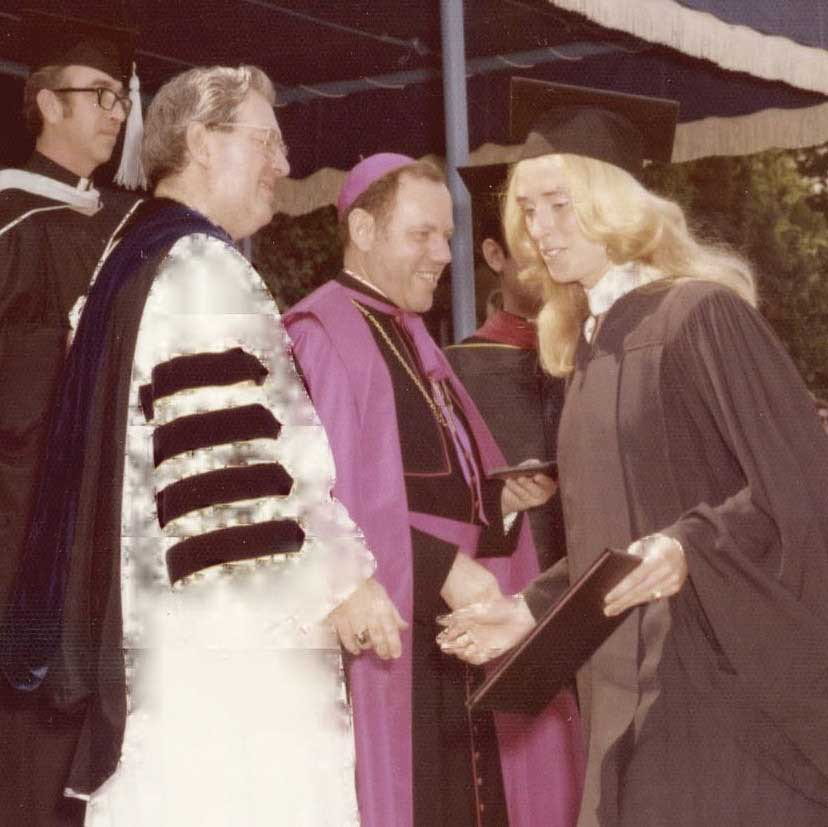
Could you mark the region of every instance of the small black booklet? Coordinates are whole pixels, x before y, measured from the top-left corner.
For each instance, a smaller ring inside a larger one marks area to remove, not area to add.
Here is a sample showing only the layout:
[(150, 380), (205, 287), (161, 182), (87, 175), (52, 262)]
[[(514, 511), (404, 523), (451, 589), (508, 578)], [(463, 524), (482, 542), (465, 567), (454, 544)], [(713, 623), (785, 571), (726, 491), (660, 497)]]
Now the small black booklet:
[(606, 549), (591, 566), (540, 619), (528, 637), (502, 659), (468, 701), (469, 709), (527, 713), (536, 713), (542, 710), (566, 684), (572, 680), (576, 672), (625, 618), (630, 611), (608, 618), (603, 611), (605, 595), (640, 563), (640, 559), (621, 551)]

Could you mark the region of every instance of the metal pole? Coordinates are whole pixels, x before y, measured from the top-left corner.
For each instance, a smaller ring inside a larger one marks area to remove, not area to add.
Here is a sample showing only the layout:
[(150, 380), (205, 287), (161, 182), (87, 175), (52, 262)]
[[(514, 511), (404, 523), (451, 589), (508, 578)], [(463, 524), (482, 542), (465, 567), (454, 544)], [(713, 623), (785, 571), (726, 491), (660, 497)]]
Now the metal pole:
[(452, 315), (455, 341), (460, 341), (476, 330), (473, 249), (470, 198), (455, 168), (468, 163), (469, 150), (463, 0), (441, 0), (444, 106), (447, 154), (446, 158), (449, 187), (453, 197), (455, 232), (452, 241)]

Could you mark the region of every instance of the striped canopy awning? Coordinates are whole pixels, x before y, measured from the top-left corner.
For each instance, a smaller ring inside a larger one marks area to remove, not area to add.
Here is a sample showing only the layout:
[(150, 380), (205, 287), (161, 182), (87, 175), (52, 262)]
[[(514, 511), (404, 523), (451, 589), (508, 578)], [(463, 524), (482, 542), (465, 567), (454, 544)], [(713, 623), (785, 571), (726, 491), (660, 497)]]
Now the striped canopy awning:
[[(469, 137), (472, 163), (511, 160), (516, 152), (509, 145), (509, 77), (516, 75), (677, 99), (681, 106), (674, 161), (718, 154), (746, 154), (773, 147), (802, 147), (828, 142), (828, 4), (821, 0), (566, 0), (466, 0), (465, 11)], [(138, 27), (138, 60), (146, 97), (179, 70), (198, 64), (253, 62), (263, 67), (278, 84), (282, 103), (277, 114), (290, 147), (294, 179), (280, 188), (280, 210), (296, 216), (334, 200), (344, 171), (364, 155), (383, 150), (444, 157), (446, 151), (441, 62), (440, 0), (355, 0), (345, 3), (304, 0), (132, 0), (8, 0), (0, 14), (0, 101), (8, 114), (19, 110), (22, 79), (28, 71), (20, 29), (20, 11), (24, 5)], [(0, 162), (19, 163), (27, 152), (22, 121), (0, 134)]]

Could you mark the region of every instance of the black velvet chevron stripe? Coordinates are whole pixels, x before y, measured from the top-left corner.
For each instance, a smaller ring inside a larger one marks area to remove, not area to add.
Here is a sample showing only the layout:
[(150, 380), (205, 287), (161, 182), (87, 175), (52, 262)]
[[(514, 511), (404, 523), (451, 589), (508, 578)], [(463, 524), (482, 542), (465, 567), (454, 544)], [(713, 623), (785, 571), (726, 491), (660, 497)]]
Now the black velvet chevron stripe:
[(304, 532), (294, 520), (281, 520), (223, 529), (183, 540), (168, 549), (166, 556), (169, 579), (172, 584), (189, 575), (212, 566), (274, 554), (299, 551), (304, 540)]
[(252, 381), (260, 385), (268, 373), (262, 363), (253, 355), (237, 347), (221, 353), (201, 353), (177, 357), (158, 365), (153, 369), (151, 382), (140, 387), (140, 401), (146, 420), (151, 421), (154, 416), (154, 401), (186, 389), (214, 386), (225, 386), (245, 381)]
[(270, 410), (259, 404), (254, 404), (205, 413), (184, 416), (155, 429), (153, 436), (154, 462), (156, 467), (169, 458), (188, 451), (240, 441), (262, 438), (277, 438), (282, 427)]
[(156, 500), (159, 523), (162, 527), (172, 520), (186, 513), (220, 503), (234, 502), (272, 495), (285, 496), (290, 493), (293, 481), (289, 473), (278, 463), (262, 463), (249, 466), (226, 468), (188, 477), (168, 486), (157, 494)]

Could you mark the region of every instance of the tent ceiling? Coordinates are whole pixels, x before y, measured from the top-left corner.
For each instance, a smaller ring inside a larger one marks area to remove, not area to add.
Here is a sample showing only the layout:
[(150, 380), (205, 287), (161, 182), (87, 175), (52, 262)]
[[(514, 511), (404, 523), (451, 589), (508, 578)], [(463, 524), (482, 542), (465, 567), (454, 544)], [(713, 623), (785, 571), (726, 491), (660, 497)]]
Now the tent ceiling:
[[(351, 0), (337, 4), (326, 0), (176, 0), (5, 0), (0, 18), (0, 58), (25, 65), (24, 40), (20, 35), (19, 12), (26, 7), (126, 22), (141, 30), (139, 44), (142, 78), (152, 91), (183, 66), (210, 63), (254, 62), (263, 67), (283, 87), (335, 82), (413, 70), (440, 70), (440, 33), (439, 0)], [(512, 53), (568, 41), (573, 33), (572, 16), (552, 9), (545, 0), (475, 0), (466, 4), (466, 23), (470, 57)]]
[[(508, 78), (513, 74), (677, 98), (682, 103), (676, 157), (682, 159), (704, 154), (753, 151), (773, 145), (807, 145), (828, 140), (828, 53), (823, 49), (828, 28), (824, 0), (786, 4), (773, 0), (634, 0), (465, 0), (470, 142), (482, 159), (508, 158)], [(295, 214), (325, 202), (336, 188), (340, 173), (362, 155), (385, 148), (415, 155), (445, 154), (438, 0), (190, 0), (3, 0), (0, 12), (0, 97), (7, 112), (19, 111), (22, 78), (26, 71), (18, 16), (24, 6), (105, 20), (124, 19), (140, 30), (139, 57), (143, 89), (151, 95), (168, 77), (193, 64), (253, 62), (263, 67), (280, 86), (283, 105), (278, 114), (289, 144), (294, 176), (309, 179), (286, 188), (284, 208)], [(18, 162), (28, 151), (18, 127), (0, 135), (0, 160)]]

